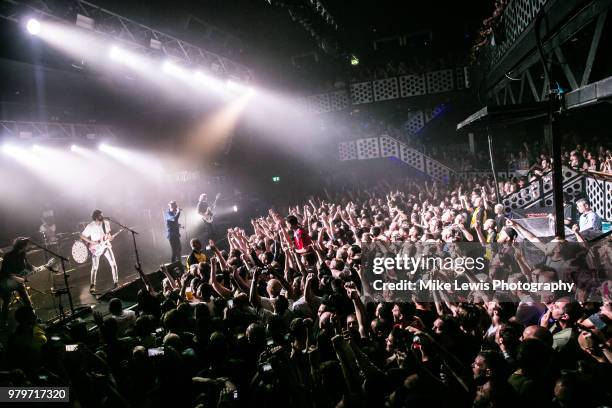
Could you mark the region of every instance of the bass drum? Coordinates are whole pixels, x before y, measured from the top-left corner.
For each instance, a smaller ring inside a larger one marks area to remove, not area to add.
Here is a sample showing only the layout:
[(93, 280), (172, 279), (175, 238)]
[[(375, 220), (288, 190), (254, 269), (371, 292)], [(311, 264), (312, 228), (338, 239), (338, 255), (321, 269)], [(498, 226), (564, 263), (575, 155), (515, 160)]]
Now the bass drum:
[(86, 244), (80, 240), (78, 240), (73, 243), (71, 250), (72, 259), (78, 264), (83, 264), (88, 261), (90, 252)]

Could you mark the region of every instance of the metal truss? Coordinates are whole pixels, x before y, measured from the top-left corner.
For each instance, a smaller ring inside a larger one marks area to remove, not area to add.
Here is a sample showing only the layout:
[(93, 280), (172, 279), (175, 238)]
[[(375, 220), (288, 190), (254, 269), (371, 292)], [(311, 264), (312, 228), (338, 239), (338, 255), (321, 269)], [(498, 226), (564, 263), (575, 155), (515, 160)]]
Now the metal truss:
[(115, 139), (115, 134), (111, 127), (106, 125), (92, 124), (82, 124), (55, 122), (38, 122), (10, 121), (0, 120), (0, 137), (7, 139), (25, 139), (38, 140), (42, 139), (59, 141), (60, 140), (97, 139)]
[[(573, 18), (545, 42), (542, 47), (548, 70), (553, 66), (559, 67), (563, 75), (557, 80), (566, 85), (562, 91), (566, 93), (575, 91), (590, 84), (591, 74), (605, 23), (608, 16), (608, 10), (612, 5), (612, 1), (592, 3)], [(499, 105), (541, 101), (547, 99), (550, 86), (550, 81), (547, 70), (544, 70), (538, 53), (535, 49), (508, 75), (491, 89), (489, 96)], [(590, 40), (589, 52), (583, 60), (577, 63), (569, 63), (563, 50), (565, 45), (592, 23), (595, 25)], [(557, 87), (557, 83), (553, 83), (553, 87)], [(576, 101), (577, 105), (582, 102)]]
[[(590, 97), (586, 89), (592, 84), (591, 75), (605, 24), (612, 6), (612, 0), (593, 0), (576, 11), (575, 7), (577, 3), (573, 0), (564, 0), (560, 3), (553, 1), (547, 2), (540, 35), (543, 39), (542, 49), (547, 66), (545, 71), (535, 41), (536, 35), (533, 20), (517, 40), (492, 67), (484, 79), (485, 96), (489, 103), (500, 105), (540, 102), (548, 98), (550, 83), (548, 73), (551, 67), (557, 69), (559, 76), (552, 87), (557, 87), (556, 81), (563, 84), (562, 91), (570, 99), (564, 104), (567, 109), (584, 105), (589, 100), (582, 100), (582, 96)], [(571, 62), (566, 56), (567, 47), (575, 37), (587, 35), (590, 40), (587, 55), (579, 61), (572, 55)], [(526, 0), (513, 0), (518, 3)]]
[(126, 47), (139, 50), (145, 53), (159, 53), (176, 60), (180, 60), (189, 65), (195, 65), (205, 67), (212, 71), (223, 75), (235, 77), (248, 81), (254, 77), (251, 70), (243, 65), (180, 39), (139, 23), (83, 0), (68, 0), (64, 1), (54, 0), (0, 0), (0, 17), (18, 22), (25, 14), (36, 15), (42, 18), (50, 18), (75, 22), (78, 14), (93, 20), (91, 29), (95, 32), (119, 42)]

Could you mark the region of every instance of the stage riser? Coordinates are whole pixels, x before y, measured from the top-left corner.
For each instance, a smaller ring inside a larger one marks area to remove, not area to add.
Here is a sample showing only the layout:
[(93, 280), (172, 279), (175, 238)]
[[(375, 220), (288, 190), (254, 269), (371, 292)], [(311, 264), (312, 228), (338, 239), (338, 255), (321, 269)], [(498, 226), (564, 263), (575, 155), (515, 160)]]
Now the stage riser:
[[(145, 289), (144, 282), (139, 278), (121, 285), (115, 289), (105, 293), (97, 299), (100, 301), (108, 301), (113, 298), (117, 298), (123, 301), (130, 302), (136, 302), (138, 290)], [(146, 275), (154, 290), (159, 291), (162, 287), (162, 282), (165, 276), (160, 270)]]

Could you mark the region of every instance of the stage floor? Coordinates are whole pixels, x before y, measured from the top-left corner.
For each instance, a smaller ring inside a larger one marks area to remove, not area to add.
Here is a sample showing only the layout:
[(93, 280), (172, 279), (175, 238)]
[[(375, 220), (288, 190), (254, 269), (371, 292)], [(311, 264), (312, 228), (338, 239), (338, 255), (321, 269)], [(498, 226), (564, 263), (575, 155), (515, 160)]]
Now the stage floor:
[[(69, 276), (68, 280), (74, 308), (85, 306), (93, 307), (100, 303), (97, 298), (112, 290), (113, 284), (111, 271), (106, 258), (102, 257), (97, 275), (96, 290), (96, 296), (89, 293), (91, 264), (90, 260), (83, 264), (70, 263), (66, 265)], [(29, 293), (38, 317), (44, 322), (60, 315), (59, 304), (59, 299), (50, 292), (52, 288), (58, 289), (65, 288), (64, 279), (60, 267), (58, 263), (53, 267), (60, 273), (54, 273), (50, 271), (44, 271), (28, 276)], [(134, 267), (135, 257), (130, 241), (124, 239), (113, 245), (118, 268), (119, 286), (138, 280), (139, 276)], [(158, 269), (159, 265), (167, 261), (165, 252), (144, 249), (140, 255), (143, 271), (148, 274)], [(29, 262), (36, 266), (45, 263), (44, 255), (41, 250), (28, 255)], [(67, 295), (63, 295), (61, 300), (65, 312), (70, 309)], [(68, 251), (64, 248), (61, 252), (66, 257)]]

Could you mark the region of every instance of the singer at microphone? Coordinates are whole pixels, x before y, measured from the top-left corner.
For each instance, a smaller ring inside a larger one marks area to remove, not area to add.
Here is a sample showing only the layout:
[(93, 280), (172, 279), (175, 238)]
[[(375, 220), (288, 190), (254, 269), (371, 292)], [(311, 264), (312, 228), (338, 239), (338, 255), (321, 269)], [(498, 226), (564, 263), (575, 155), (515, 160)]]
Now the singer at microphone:
[(181, 260), (181, 251), (180, 228), (179, 219), (182, 209), (178, 207), (177, 202), (173, 200), (168, 203), (168, 209), (165, 211), (164, 216), (166, 224), (167, 236), (172, 250), (171, 262), (173, 263)]

